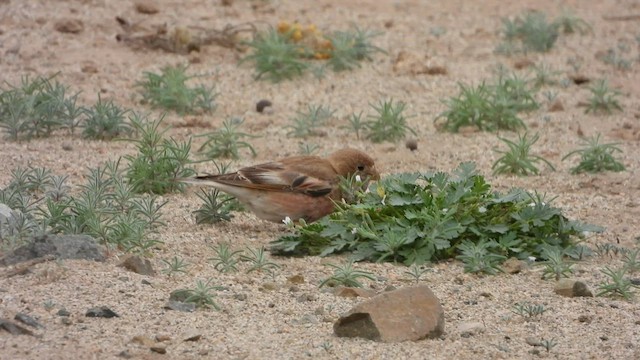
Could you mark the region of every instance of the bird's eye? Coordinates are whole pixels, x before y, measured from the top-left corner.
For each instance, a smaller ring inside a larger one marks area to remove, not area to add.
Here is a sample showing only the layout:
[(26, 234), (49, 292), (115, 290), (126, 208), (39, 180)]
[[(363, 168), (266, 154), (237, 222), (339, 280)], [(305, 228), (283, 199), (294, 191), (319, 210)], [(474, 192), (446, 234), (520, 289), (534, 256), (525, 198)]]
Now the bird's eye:
[(365, 167), (364, 165), (358, 165), (357, 167), (358, 171), (364, 171)]

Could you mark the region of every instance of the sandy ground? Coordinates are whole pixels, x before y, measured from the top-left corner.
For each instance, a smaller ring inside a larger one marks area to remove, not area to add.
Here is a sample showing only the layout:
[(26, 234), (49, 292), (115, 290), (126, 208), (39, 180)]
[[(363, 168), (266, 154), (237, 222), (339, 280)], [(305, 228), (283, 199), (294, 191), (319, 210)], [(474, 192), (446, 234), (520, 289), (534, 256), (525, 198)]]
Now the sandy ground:
[[(369, 151), (385, 175), (402, 171), (451, 170), (463, 161), (475, 161), (498, 190), (520, 187), (550, 194), (569, 216), (607, 227), (605, 234), (589, 240), (589, 244), (612, 242), (631, 248), (640, 232), (640, 143), (630, 135), (640, 127), (640, 74), (637, 60), (628, 71), (618, 70), (595, 57), (622, 42), (630, 45), (630, 58), (638, 59), (638, 18), (620, 21), (609, 17), (640, 14), (640, 2), (631, 0), (577, 1), (351, 1), (347, 6), (338, 1), (232, 1), (232, 6), (222, 6), (220, 1), (154, 1), (160, 13), (149, 15), (137, 13), (132, 1), (100, 0), (57, 1), (5, 0), (0, 2), (0, 79), (16, 85), (22, 76), (60, 73), (57, 79), (80, 93), (82, 102), (93, 103), (99, 93), (128, 108), (151, 111), (138, 103), (135, 86), (144, 71), (159, 71), (160, 67), (191, 62), (190, 72), (207, 75), (199, 80), (216, 85), (218, 109), (212, 115), (167, 115), (165, 123), (176, 126), (169, 133), (180, 140), (218, 127), (229, 116), (244, 117), (246, 130), (263, 137), (251, 140), (258, 153), (255, 159), (245, 152), (234, 168), (298, 153), (301, 140), (286, 137), (285, 124), (307, 104), (326, 105), (337, 110), (325, 137), (307, 138), (325, 154), (346, 145)], [(331, 322), (360, 300), (340, 298), (316, 286), (332, 272), (324, 263), (343, 259), (301, 258), (274, 258), (281, 268), (272, 276), (242, 271), (232, 275), (219, 274), (207, 259), (213, 256), (212, 245), (230, 241), (236, 249), (262, 246), (279, 236), (282, 227), (260, 221), (248, 213), (240, 213), (230, 222), (217, 225), (195, 225), (192, 213), (201, 202), (192, 191), (165, 196), (163, 246), (153, 251), (152, 261), (157, 270), (163, 267), (161, 260), (178, 256), (191, 264), (186, 275), (145, 277), (117, 267), (122, 254), (113, 253), (106, 263), (71, 261), (36, 265), (30, 274), (0, 279), (0, 318), (12, 318), (18, 311), (30, 314), (46, 326), (34, 337), (0, 334), (0, 359), (110, 359), (124, 351), (134, 358), (211, 359), (320, 358), (363, 359), (468, 359), (548, 357), (566, 359), (640, 358), (640, 309), (638, 302), (607, 298), (564, 298), (553, 293), (553, 281), (541, 280), (539, 267), (517, 275), (479, 276), (464, 274), (460, 262), (437, 263), (423, 280), (441, 300), (446, 313), (446, 333), (441, 339), (392, 344), (334, 337)], [(493, 133), (452, 134), (436, 132), (432, 120), (446, 108), (441, 101), (457, 93), (457, 83), (476, 83), (489, 78), (498, 63), (511, 67), (524, 57), (503, 57), (492, 52), (500, 41), (501, 17), (516, 15), (527, 9), (541, 10), (553, 17), (567, 7), (593, 26), (593, 34), (561, 36), (552, 52), (525, 57), (536, 63), (543, 62), (562, 72), (561, 79), (574, 73), (570, 60), (582, 62), (578, 73), (592, 79), (606, 78), (620, 92), (624, 111), (609, 116), (585, 115), (581, 104), (590, 96), (586, 86), (554, 87), (566, 110), (558, 112), (538, 111), (523, 116), (528, 126), (541, 134), (535, 150), (555, 164), (557, 171), (544, 170), (542, 175), (522, 178), (490, 175), (499, 141)], [(119, 28), (116, 15), (148, 27), (162, 24), (214, 28), (250, 21), (262, 26), (283, 20), (314, 24), (324, 31), (347, 29), (350, 23), (384, 32), (373, 42), (388, 51), (353, 72), (327, 73), (323, 80), (307, 77), (279, 84), (254, 80), (251, 65), (237, 65), (242, 53), (213, 44), (187, 56), (155, 50), (136, 50), (115, 41)], [(55, 174), (69, 174), (72, 185), (81, 183), (87, 167), (134, 152), (131, 143), (86, 141), (62, 134), (50, 138), (18, 143), (0, 139), (0, 184), (7, 185), (11, 169), (26, 164), (51, 168)], [(408, 103), (409, 124), (416, 129), (419, 149), (412, 153), (402, 144), (373, 144), (355, 137), (339, 127), (351, 112), (370, 112), (369, 104), (389, 97)], [(588, 136), (601, 132), (606, 140), (620, 142), (627, 171), (618, 174), (570, 175), (569, 170), (576, 162), (559, 160), (580, 143), (578, 128)], [(222, 311), (200, 310), (190, 314), (162, 309), (171, 290), (194, 286), (197, 279), (211, 279), (228, 290), (217, 292)], [(381, 278), (366, 285), (381, 292), (386, 286), (406, 286), (404, 267), (390, 264), (358, 264)], [(575, 275), (595, 290), (604, 277), (599, 271), (604, 265), (620, 266), (620, 257), (599, 257), (577, 264)], [(446, 75), (413, 75), (394, 71), (395, 58), (404, 51), (432, 66), (446, 66)], [(527, 301), (542, 304), (549, 310), (538, 321), (526, 321), (511, 312), (515, 303)], [(136, 336), (168, 336), (163, 356), (131, 340)], [(85, 29), (79, 34), (64, 34), (53, 29), (60, 19), (80, 19)], [(121, 316), (113, 319), (84, 318), (88, 307), (107, 305)], [(550, 353), (527, 344), (526, 339), (555, 339), (558, 344)], [(470, 337), (461, 337), (459, 325), (480, 321), (483, 331)], [(274, 102), (274, 114), (256, 114), (255, 102), (263, 98)], [(305, 282), (292, 288), (286, 278), (296, 274), (304, 275)], [(193, 119), (209, 124), (211, 128), (179, 127)], [(65, 325), (56, 312), (64, 306), (72, 315)], [(184, 342), (185, 335), (201, 334), (199, 341)], [(203, 163), (197, 169), (213, 172), (212, 163)], [(265, 283), (276, 283), (276, 290), (264, 290)], [(54, 302), (53, 310), (45, 310), (44, 302)], [(98, 70), (94, 74), (81, 71), (88, 66)]]

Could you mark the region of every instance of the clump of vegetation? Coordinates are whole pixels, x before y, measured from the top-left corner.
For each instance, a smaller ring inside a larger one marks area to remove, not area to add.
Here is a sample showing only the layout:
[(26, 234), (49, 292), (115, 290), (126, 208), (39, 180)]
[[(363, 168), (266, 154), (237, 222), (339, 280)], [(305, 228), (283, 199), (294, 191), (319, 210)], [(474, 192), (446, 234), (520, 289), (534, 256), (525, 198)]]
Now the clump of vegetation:
[(280, 268), (279, 265), (269, 260), (266, 254), (264, 247), (261, 247), (256, 249), (248, 248), (248, 255), (240, 255), (240, 260), (248, 262), (251, 264), (247, 272), (251, 272), (255, 271), (268, 273), (273, 275), (273, 270)]
[(622, 107), (617, 99), (620, 94), (619, 91), (610, 89), (606, 80), (598, 80), (590, 89), (592, 96), (589, 100), (585, 113), (602, 113), (611, 114), (614, 110), (618, 111), (622, 111)]
[(4, 129), (5, 134), (8, 139), (16, 141), (50, 136), (55, 130), (66, 129), (72, 134), (78, 125), (85, 109), (77, 104), (78, 93), (72, 95), (68, 95), (68, 88), (57, 81), (52, 81), (57, 74), (50, 77), (37, 77), (33, 79), (24, 76), (19, 86), (11, 86), (7, 89), (0, 89), (0, 128)]
[(544, 305), (540, 304), (530, 304), (527, 303), (523, 304), (518, 304), (514, 305), (513, 313), (519, 315), (525, 319), (532, 319), (541, 317), (546, 311)]
[(201, 112), (210, 112), (214, 110), (216, 106), (214, 100), (217, 95), (213, 91), (213, 87), (209, 88), (203, 85), (192, 87), (187, 86), (187, 82), (197, 76), (189, 76), (186, 74), (187, 66), (180, 65), (178, 66), (167, 66), (161, 69), (161, 73), (145, 72), (144, 79), (137, 84), (141, 89), (141, 93), (143, 97), (143, 101), (160, 108), (167, 110), (172, 110), (182, 114)]
[(135, 143), (138, 150), (136, 154), (124, 156), (128, 163), (125, 175), (135, 193), (146, 193), (163, 194), (180, 190), (185, 186), (181, 183), (174, 179), (193, 176), (196, 172), (188, 166), (190, 164), (189, 155), (192, 141), (180, 142), (172, 138), (168, 139), (163, 138), (164, 133), (169, 129), (160, 130), (162, 118), (151, 122), (139, 117), (131, 118), (132, 125), (140, 135), (139, 139), (129, 140)]
[(562, 15), (551, 22), (549, 22), (545, 13), (537, 11), (528, 11), (523, 14), (512, 19), (506, 18), (503, 19), (503, 31), (502, 29), (503, 42), (497, 47), (496, 52), (509, 55), (514, 53), (525, 52), (547, 52), (552, 49), (558, 38), (561, 33), (570, 34), (577, 32), (583, 34), (590, 30), (590, 25), (586, 22), (578, 17), (567, 11)]
[(232, 250), (228, 243), (221, 243), (217, 246), (212, 248), (216, 255), (208, 260), (214, 262), (214, 268), (218, 271), (222, 273), (228, 273), (237, 272), (238, 256), (243, 252), (240, 250)]
[(231, 212), (237, 207), (235, 198), (234, 198), (223, 193), (216, 189), (212, 190), (206, 190), (202, 189), (197, 195), (203, 202), (202, 206), (198, 209), (194, 211), (197, 224), (214, 224), (223, 221), (230, 221), (233, 216)]
[(401, 101), (395, 102), (391, 99), (387, 101), (381, 101), (376, 105), (371, 105), (376, 113), (368, 117), (370, 120), (366, 122), (367, 138), (376, 143), (387, 141), (393, 142), (403, 139), (407, 131), (415, 135), (417, 132), (407, 125), (406, 118), (403, 114), (407, 104)]
[(306, 137), (318, 134), (320, 127), (326, 124), (327, 120), (333, 116), (335, 112), (330, 107), (321, 105), (318, 106), (314, 105), (308, 105), (306, 111), (297, 111), (296, 116), (292, 120), (292, 124), (287, 126), (286, 129), (288, 129), (287, 136), (298, 137)]
[(223, 121), (223, 127), (216, 131), (197, 136), (201, 137), (205, 137), (206, 141), (202, 144), (199, 150), (203, 155), (210, 159), (214, 159), (222, 157), (225, 158), (238, 159), (240, 156), (240, 149), (244, 148), (249, 150), (253, 156), (256, 156), (256, 152), (252, 145), (243, 139), (250, 138), (256, 138), (257, 136), (238, 131), (238, 128), (243, 124), (244, 120), (239, 118), (231, 118)]
[(463, 262), (465, 272), (478, 273), (494, 274), (501, 271), (499, 265), (506, 260), (505, 256), (490, 251), (490, 248), (495, 247), (496, 243), (485, 239), (478, 242), (464, 241), (457, 246), (460, 253), (456, 258)]
[[(276, 29), (272, 28), (263, 33), (259, 33), (248, 45), (253, 50), (251, 54), (244, 58), (243, 62), (250, 61), (255, 64), (256, 72), (255, 79), (265, 78), (274, 82), (293, 79), (304, 74), (307, 70), (311, 69), (317, 78), (322, 78), (324, 70), (327, 67), (335, 71), (350, 70), (360, 66), (361, 61), (372, 60), (373, 54), (385, 51), (371, 44), (371, 39), (380, 34), (360, 29), (356, 27), (352, 30), (335, 32), (330, 35), (325, 35), (317, 29), (315, 25), (303, 26), (298, 23), (290, 24), (282, 21)], [(310, 66), (312, 60), (320, 60), (327, 61), (326, 66)]]
[(554, 278), (556, 281), (563, 277), (568, 277), (573, 274), (572, 263), (564, 260), (565, 250), (557, 247), (544, 247), (541, 255), (544, 260), (540, 263), (544, 266), (542, 278), (545, 279)]
[(361, 278), (368, 279), (372, 281), (376, 280), (372, 273), (365, 271), (356, 269), (354, 266), (354, 260), (352, 259), (341, 266), (333, 264), (326, 264), (334, 269), (334, 274), (321, 282), (319, 287), (328, 286), (334, 286), (357, 287), (361, 288), (364, 285), (358, 280)]
[(133, 130), (132, 126), (130, 125), (126, 116), (129, 111), (121, 108), (115, 104), (112, 100), (104, 101), (99, 95), (97, 103), (93, 106), (86, 110), (86, 121), (82, 122), (83, 132), (83, 136), (86, 138), (100, 140), (110, 140), (132, 134)]
[(543, 162), (553, 170), (555, 170), (554, 166), (544, 158), (530, 153), (532, 146), (540, 139), (537, 133), (530, 138), (526, 132), (524, 135), (518, 135), (518, 141), (516, 142), (505, 138), (497, 137), (508, 146), (508, 150), (493, 150), (503, 155), (495, 161), (492, 167), (494, 174), (513, 174), (522, 176), (526, 176), (532, 174), (539, 174), (539, 169), (536, 163)]
[(165, 264), (166, 268), (162, 272), (168, 275), (172, 275), (176, 273), (181, 273), (185, 274), (188, 273), (187, 269), (190, 264), (189, 264), (182, 259), (177, 256), (175, 256), (169, 260), (164, 259), (161, 261)]
[(196, 307), (207, 308), (212, 308), (216, 310), (220, 310), (219, 305), (214, 301), (215, 295), (214, 291), (223, 289), (224, 287), (212, 285), (214, 279), (209, 279), (205, 282), (201, 280), (196, 280), (196, 286), (191, 289), (183, 289), (177, 290), (172, 293), (172, 296), (181, 299), (185, 303), (192, 303), (196, 305)]
[(612, 171), (617, 172), (624, 171), (625, 167), (622, 163), (615, 159), (614, 154), (622, 152), (617, 143), (600, 143), (600, 133), (594, 136), (585, 140), (582, 148), (573, 151), (564, 156), (562, 161), (574, 155), (580, 155), (580, 160), (579, 164), (571, 169), (571, 173), (576, 174), (585, 172), (592, 173), (596, 173), (606, 171)]
[(108, 162), (102, 167), (91, 169), (86, 181), (75, 195), (71, 195), (69, 186), (65, 184), (66, 177), (56, 177), (47, 170), (33, 168), (25, 170), (17, 168), (14, 172), (14, 178), (7, 188), (0, 190), (0, 201), (14, 210), (13, 216), (0, 226), (0, 243), (9, 247), (17, 246), (36, 235), (45, 233), (60, 234), (84, 234), (92, 236), (102, 243), (120, 248), (126, 251), (145, 254), (160, 242), (157, 238), (158, 232), (164, 224), (160, 219), (160, 210), (167, 202), (159, 202), (156, 196), (138, 196), (133, 190), (132, 185), (125, 180), (117, 162)]
[[(557, 246), (564, 249), (573, 245), (575, 238), (582, 236), (584, 231), (601, 232), (601, 228), (566, 219), (559, 208), (553, 207), (550, 200), (538, 194), (531, 194), (521, 190), (514, 190), (506, 194), (495, 193), (482, 175), (478, 174), (473, 163), (463, 163), (451, 175), (442, 172), (434, 173), (415, 173), (391, 175), (369, 186), (369, 191), (362, 194), (355, 204), (340, 204), (334, 213), (314, 223), (295, 225), (291, 234), (283, 236), (272, 243), (274, 251), (285, 254), (309, 254), (325, 256), (331, 254), (351, 252), (354, 260), (389, 261), (399, 261), (409, 265), (415, 263), (421, 264), (454, 257), (465, 250), (464, 255), (473, 255), (467, 244), (471, 243), (486, 250), (486, 254), (497, 260), (486, 259), (480, 269), (489, 269), (500, 261), (492, 255), (523, 258), (531, 256), (540, 257), (544, 245)], [(499, 245), (481, 245), (493, 241)], [(513, 243), (509, 240), (519, 239), (520, 243)]]
[(634, 294), (634, 290), (637, 286), (633, 284), (629, 278), (625, 277), (629, 268), (625, 267), (622, 267), (616, 270), (614, 270), (609, 267), (605, 267), (601, 272), (608, 278), (605, 282), (601, 283), (599, 287), (600, 292), (596, 295), (598, 296), (609, 295), (607, 296), (621, 297), (627, 300), (631, 300)]

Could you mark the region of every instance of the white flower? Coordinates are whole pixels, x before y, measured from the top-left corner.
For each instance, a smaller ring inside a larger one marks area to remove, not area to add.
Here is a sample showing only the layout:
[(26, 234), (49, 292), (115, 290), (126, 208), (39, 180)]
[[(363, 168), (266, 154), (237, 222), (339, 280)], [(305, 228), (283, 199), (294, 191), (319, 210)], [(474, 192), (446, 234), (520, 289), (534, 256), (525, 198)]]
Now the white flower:
[(359, 176), (361, 175), (356, 175), (355, 177), (355, 181), (359, 183), (363, 182), (362, 181), (361, 177)]
[(482, 206), (478, 208), (478, 210), (480, 213), (484, 213), (488, 210), (484, 207)]
[(533, 262), (532, 263), (536, 261), (537, 258), (533, 256), (529, 256), (528, 258), (529, 262)]
[(354, 227), (351, 231), (352, 234), (356, 234), (357, 233), (357, 229)]
[(291, 226), (293, 223), (293, 222), (289, 216), (286, 216), (284, 220), (281, 221), (287, 226)]

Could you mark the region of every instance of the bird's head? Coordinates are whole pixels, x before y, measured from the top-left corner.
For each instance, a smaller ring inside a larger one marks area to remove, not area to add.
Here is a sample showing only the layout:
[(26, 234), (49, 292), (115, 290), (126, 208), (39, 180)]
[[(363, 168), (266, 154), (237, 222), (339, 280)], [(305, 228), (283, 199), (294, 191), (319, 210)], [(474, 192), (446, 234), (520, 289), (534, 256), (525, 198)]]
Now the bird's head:
[(367, 154), (359, 150), (349, 148), (345, 148), (337, 151), (330, 155), (328, 159), (339, 175), (345, 177), (353, 175), (359, 175), (362, 179), (375, 180), (380, 180), (380, 175), (375, 166), (374, 160)]

